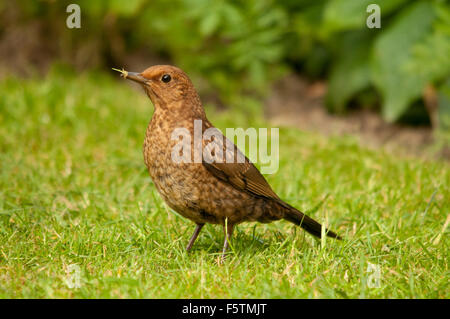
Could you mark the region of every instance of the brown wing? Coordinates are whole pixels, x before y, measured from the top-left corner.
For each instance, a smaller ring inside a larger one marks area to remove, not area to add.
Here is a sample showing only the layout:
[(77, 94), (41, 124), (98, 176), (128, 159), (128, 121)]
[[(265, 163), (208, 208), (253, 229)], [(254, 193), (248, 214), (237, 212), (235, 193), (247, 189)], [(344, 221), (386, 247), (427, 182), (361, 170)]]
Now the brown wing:
[[(258, 170), (240, 150), (228, 139), (224, 136), (216, 129), (212, 127), (210, 130), (217, 130), (214, 133), (215, 138), (211, 140), (203, 141), (203, 145), (206, 150), (203, 155), (203, 164), (205, 168), (217, 178), (228, 183), (237, 189), (259, 196), (275, 199), (279, 199), (263, 176)], [(217, 151), (221, 149), (223, 153), (218, 155), (219, 160), (211, 154), (217, 155)], [(212, 151), (214, 148), (216, 151)]]

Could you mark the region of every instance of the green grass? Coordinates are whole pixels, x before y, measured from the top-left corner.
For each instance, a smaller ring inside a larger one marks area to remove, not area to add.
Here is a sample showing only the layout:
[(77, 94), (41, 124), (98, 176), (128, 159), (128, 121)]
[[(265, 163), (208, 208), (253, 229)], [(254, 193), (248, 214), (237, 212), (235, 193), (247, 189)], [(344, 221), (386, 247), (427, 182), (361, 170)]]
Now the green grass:
[[(194, 228), (194, 224), (169, 210), (158, 195), (143, 163), (142, 146), (145, 129), (153, 109), (146, 96), (127, 82), (97, 73), (81, 74), (53, 71), (45, 78), (25, 80), (8, 77), (0, 81), (0, 296), (6, 298), (253, 298), (449, 298), (448, 233), (443, 227), (450, 212), (450, 172), (448, 163), (405, 158), (362, 148), (353, 137), (328, 138), (288, 128), (280, 129), (280, 168), (278, 174), (266, 176), (279, 196), (323, 222), (327, 217), (329, 226), (347, 239), (343, 243), (329, 239), (321, 243), (290, 223), (282, 221), (269, 224), (243, 224), (238, 227), (233, 240), (233, 252), (223, 266), (217, 263), (223, 240), (222, 227), (206, 225), (190, 255), (183, 250)], [(209, 118), (221, 129), (228, 127), (267, 126), (260, 118), (243, 114), (247, 101), (237, 101), (232, 111), (218, 113), (208, 108)], [(72, 263), (80, 266), (81, 288), (68, 288), (68, 270)], [(371, 273), (367, 271), (369, 263), (380, 266), (381, 288), (368, 288)]]

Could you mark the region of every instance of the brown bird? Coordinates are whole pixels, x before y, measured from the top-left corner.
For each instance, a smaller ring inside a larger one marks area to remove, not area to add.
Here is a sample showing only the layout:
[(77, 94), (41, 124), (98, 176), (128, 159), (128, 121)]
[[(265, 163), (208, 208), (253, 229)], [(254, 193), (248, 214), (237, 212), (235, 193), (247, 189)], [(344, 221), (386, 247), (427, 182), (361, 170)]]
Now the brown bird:
[[(239, 151), (237, 147), (219, 132), (207, 118), (198, 94), (188, 76), (179, 68), (167, 65), (155, 65), (140, 73), (114, 69), (122, 73), (124, 78), (140, 83), (151, 100), (155, 109), (146, 131), (143, 149), (144, 159), (150, 175), (158, 191), (168, 206), (197, 225), (186, 249), (190, 250), (205, 223), (219, 224), (223, 226), (225, 235), (222, 258), (225, 256), (232, 234), (234, 226), (240, 223), (256, 221), (264, 223), (284, 219), (300, 226), (311, 234), (320, 238), (322, 233), (322, 225), (279, 198), (256, 167)], [(200, 147), (209, 148), (209, 152), (200, 152), (200, 160), (186, 161), (174, 160), (174, 154), (189, 159), (195, 158), (195, 138), (194, 134), (195, 121), (201, 121), (201, 132), (212, 131), (220, 138), (201, 139)], [(173, 132), (182, 127), (190, 138), (186, 140), (191, 151), (183, 154), (184, 149), (178, 154), (179, 139), (173, 139)], [(338, 235), (329, 230), (324, 230), (329, 237), (341, 239)], [(222, 157), (216, 155), (222, 151)]]

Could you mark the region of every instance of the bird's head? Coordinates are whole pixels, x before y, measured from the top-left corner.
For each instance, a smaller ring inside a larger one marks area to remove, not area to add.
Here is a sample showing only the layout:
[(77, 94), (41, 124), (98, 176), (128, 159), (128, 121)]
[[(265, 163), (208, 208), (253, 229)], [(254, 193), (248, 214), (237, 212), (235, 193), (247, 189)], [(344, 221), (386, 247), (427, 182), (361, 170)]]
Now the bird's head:
[(156, 108), (169, 108), (184, 104), (187, 102), (191, 102), (188, 104), (201, 104), (197, 93), (189, 77), (180, 69), (176, 67), (168, 65), (157, 65), (150, 67), (140, 73), (134, 72), (130, 72), (123, 70), (113, 69), (121, 73), (122, 77), (136, 82), (142, 85), (142, 86)]

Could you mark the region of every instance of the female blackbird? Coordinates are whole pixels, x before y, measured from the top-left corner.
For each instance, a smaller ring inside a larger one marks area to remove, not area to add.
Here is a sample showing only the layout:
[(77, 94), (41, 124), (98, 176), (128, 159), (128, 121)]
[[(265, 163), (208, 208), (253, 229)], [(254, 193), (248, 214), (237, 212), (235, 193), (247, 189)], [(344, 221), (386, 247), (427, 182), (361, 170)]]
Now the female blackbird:
[[(281, 219), (285, 219), (301, 227), (314, 236), (321, 237), (322, 227), (319, 223), (283, 201), (277, 196), (258, 169), (225, 137), (208, 121), (197, 92), (188, 76), (179, 68), (167, 65), (155, 65), (140, 73), (118, 70), (124, 78), (140, 83), (156, 109), (147, 128), (143, 149), (145, 163), (152, 179), (159, 193), (168, 205), (178, 213), (196, 223), (196, 228), (187, 246), (187, 250), (190, 250), (205, 223), (220, 224), (224, 227), (225, 236), (222, 259), (225, 254), (235, 225), (243, 222), (254, 221), (266, 223)], [(174, 132), (180, 132), (180, 129), (188, 135), (187, 141), (189, 154), (182, 154), (183, 161), (177, 158), (180, 140), (173, 137)], [(201, 122), (201, 132), (214, 130), (214, 135), (219, 138), (201, 139), (200, 144), (195, 145), (194, 126)], [(195, 159), (196, 147), (209, 148), (209, 152), (200, 151), (200, 158)], [(324, 230), (329, 237), (340, 239), (340, 237), (330, 230)], [(216, 150), (223, 150), (222, 157), (215, 155)]]

